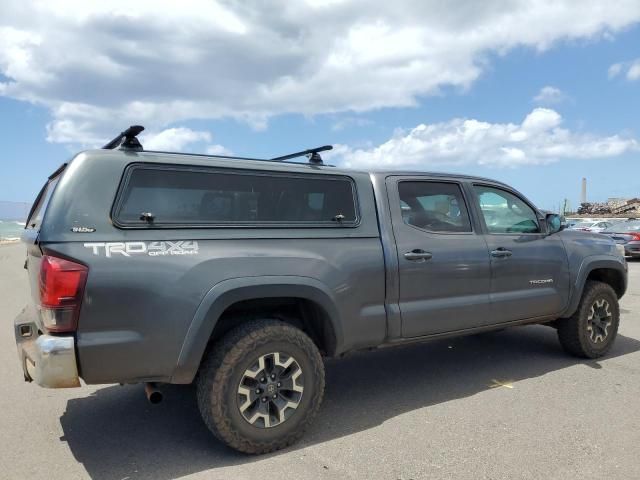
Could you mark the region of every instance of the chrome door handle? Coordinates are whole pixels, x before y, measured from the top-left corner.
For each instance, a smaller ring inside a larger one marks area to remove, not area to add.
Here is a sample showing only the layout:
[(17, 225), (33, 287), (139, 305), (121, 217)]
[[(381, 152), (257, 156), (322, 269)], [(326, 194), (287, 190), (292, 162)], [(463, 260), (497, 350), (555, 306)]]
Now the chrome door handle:
[(408, 260), (413, 261), (428, 260), (432, 258), (432, 253), (419, 249), (415, 249), (411, 251), (404, 253), (404, 258)]
[(491, 256), (493, 257), (500, 258), (504, 258), (512, 256), (512, 252), (502, 247), (500, 247), (495, 250), (491, 251)]

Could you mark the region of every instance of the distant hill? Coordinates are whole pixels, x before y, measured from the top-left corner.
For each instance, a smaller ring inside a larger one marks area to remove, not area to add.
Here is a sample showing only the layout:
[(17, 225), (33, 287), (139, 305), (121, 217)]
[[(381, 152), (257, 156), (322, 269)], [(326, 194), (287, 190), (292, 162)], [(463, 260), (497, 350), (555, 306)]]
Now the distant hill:
[(16, 202), (0, 201), (0, 219), (7, 220), (12, 220), (25, 221), (31, 207), (31, 204), (26, 202)]

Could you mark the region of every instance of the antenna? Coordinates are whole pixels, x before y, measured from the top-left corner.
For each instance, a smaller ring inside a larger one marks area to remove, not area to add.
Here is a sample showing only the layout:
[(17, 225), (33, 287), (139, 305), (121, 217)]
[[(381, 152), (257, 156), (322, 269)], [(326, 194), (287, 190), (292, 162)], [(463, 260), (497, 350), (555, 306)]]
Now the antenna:
[(144, 130), (144, 127), (139, 125), (133, 125), (128, 128), (101, 148), (106, 149), (116, 149), (119, 145), (122, 150), (142, 150), (143, 148), (139, 141), (136, 137)]
[(307, 156), (309, 159), (309, 163), (316, 165), (323, 165), (323, 161), (319, 153), (319, 152), (332, 150), (334, 148), (330, 145), (327, 145), (319, 147), (310, 149), (274, 158), (270, 159), (273, 161), (283, 161), (303, 156)]

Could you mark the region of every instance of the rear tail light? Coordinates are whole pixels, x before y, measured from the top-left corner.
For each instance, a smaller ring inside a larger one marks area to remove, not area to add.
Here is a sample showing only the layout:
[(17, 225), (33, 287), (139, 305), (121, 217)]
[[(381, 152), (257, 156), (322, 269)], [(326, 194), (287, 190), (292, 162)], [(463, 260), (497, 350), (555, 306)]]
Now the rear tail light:
[(40, 270), (40, 300), (42, 319), (45, 328), (50, 332), (72, 332), (76, 330), (77, 324), (88, 268), (84, 265), (48, 255), (43, 255)]
[(640, 232), (635, 232), (630, 234), (632, 238), (632, 240), (636, 241), (640, 241)]

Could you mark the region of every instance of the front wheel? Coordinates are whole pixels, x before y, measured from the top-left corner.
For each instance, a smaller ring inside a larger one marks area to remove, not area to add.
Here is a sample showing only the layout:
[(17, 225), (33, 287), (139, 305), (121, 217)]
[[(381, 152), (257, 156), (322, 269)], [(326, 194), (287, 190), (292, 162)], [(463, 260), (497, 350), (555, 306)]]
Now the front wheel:
[(197, 393), (199, 409), (206, 424), (214, 435), (231, 447), (242, 452), (254, 454), (266, 453), (286, 447), (299, 439), (316, 414), (322, 401), (324, 386), (324, 369), (320, 353), (311, 339), (302, 331), (286, 323), (275, 320), (259, 320), (243, 324), (226, 335), (214, 345), (201, 365), (197, 382)]
[(569, 318), (558, 320), (558, 334), (560, 342), (565, 351), (577, 356), (591, 359), (601, 357), (609, 351), (615, 340), (619, 324), (619, 308), (617, 295), (611, 286), (605, 283), (596, 281), (588, 281), (585, 286), (581, 300), (575, 313)]

